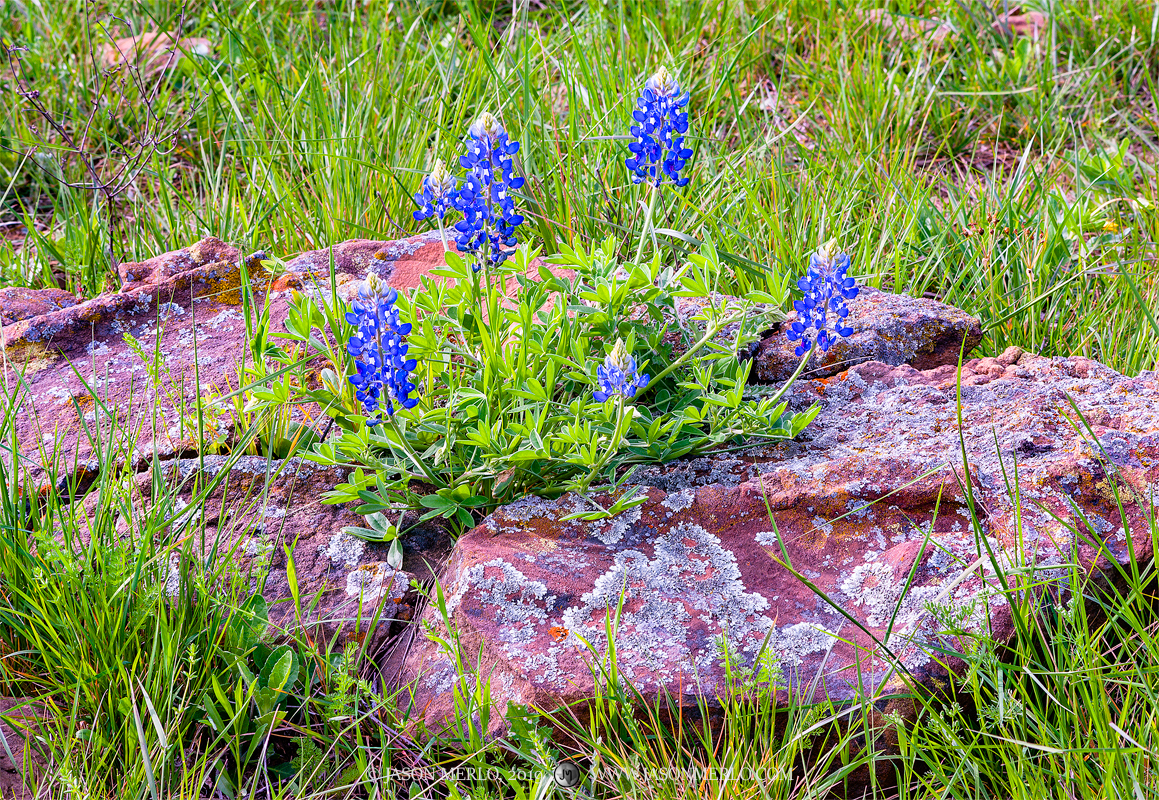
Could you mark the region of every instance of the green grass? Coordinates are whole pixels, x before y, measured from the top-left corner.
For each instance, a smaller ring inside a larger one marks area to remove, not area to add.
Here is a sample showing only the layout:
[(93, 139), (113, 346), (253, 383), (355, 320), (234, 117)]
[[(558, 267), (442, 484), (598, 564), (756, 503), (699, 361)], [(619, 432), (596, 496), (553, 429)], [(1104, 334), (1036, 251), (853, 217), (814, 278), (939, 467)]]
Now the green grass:
[[(425, 2), (217, 2), (2, 0), (0, 19), (5, 45), (15, 44), (39, 99), (74, 131), (98, 81), (89, 52), (131, 28), (171, 28), (183, 13), (185, 35), (210, 38), (216, 57), (187, 61), (159, 84), (154, 112), (181, 125), (178, 140), (151, 157), (116, 206), (113, 250), (124, 260), (142, 259), (210, 235), (282, 256), (355, 237), (397, 238), (416, 231), (410, 197), (435, 159), (456, 160), (462, 131), (481, 110), (497, 111), (522, 147), (518, 161), (528, 232), (548, 253), (613, 234), (630, 258), (644, 217), (644, 196), (623, 167), (630, 104), (645, 76), (666, 63), (691, 92), (691, 183), (661, 203), (654, 246), (672, 263), (703, 240), (715, 243), (727, 265), (716, 278), (725, 293), (779, 287), (820, 242), (834, 235), (853, 256), (853, 272), (869, 285), (942, 299), (983, 319), (983, 355), (1015, 345), (1048, 355), (1086, 355), (1133, 375), (1159, 361), (1159, 193), (1155, 170), (1159, 133), (1159, 4), (1125, 0), (1027, 4), (1050, 14), (1043, 41), (1005, 40), (990, 29), (994, 8), (976, 2), (894, 3), (896, 13), (946, 20), (956, 29), (948, 41), (888, 38), (859, 12), (873, 3), (617, 2), (498, 6)], [(543, 782), (516, 774), (555, 755), (532, 720), (505, 742), (484, 744), (474, 733), (421, 746), (396, 736), (400, 723), (376, 688), (356, 681), (372, 671), (358, 653), (321, 652), (300, 637), (287, 637), (298, 671), (283, 719), (264, 730), (238, 663), (256, 670), (254, 632), (225, 621), (255, 615), (240, 585), (221, 593), (221, 564), (189, 565), (189, 581), (214, 603), (161, 593), (173, 539), (165, 515), (145, 520), (128, 541), (115, 537), (116, 493), (102, 493), (98, 511), (86, 520), (66, 494), (50, 494), (30, 522), (14, 473), (5, 470), (0, 550), (0, 693), (35, 697), (52, 713), (30, 745), (47, 760), (43, 797), (196, 797), (217, 788), (244, 796), (413, 796), (389, 769), (461, 765), (497, 769), (511, 780), (414, 784), (422, 797), (530, 797)], [(824, 778), (799, 766), (806, 750), (830, 766), (883, 768), (901, 781), (879, 797), (1149, 797), (1158, 794), (1159, 644), (1152, 570), (1125, 577), (1126, 591), (1069, 609), (1020, 609), (1026, 624), (1005, 652), (979, 642), (959, 687), (960, 705), (920, 700), (919, 724), (904, 729), (899, 754), (888, 759), (856, 743), (875, 718), (862, 709), (802, 708), (774, 714), (769, 692), (740, 692), (723, 730), (661, 725), (658, 712), (626, 719), (610, 701), (579, 735), (603, 765), (749, 767), (788, 776), (782, 781), (697, 785), (600, 779), (588, 788), (600, 797), (817, 797)], [(106, 251), (108, 219), (90, 192), (60, 185), (84, 180), (78, 166), (55, 167), (43, 122), (10, 90), (0, 111), (0, 285), (65, 288), (89, 295), (118, 288)], [(130, 86), (121, 97), (106, 84), (87, 144), (98, 164), (112, 172), (144, 122), (141, 95)], [(79, 556), (30, 546), (50, 532), (78, 543)], [(220, 730), (206, 720), (206, 699), (228, 717)], [(162, 508), (176, 490), (159, 479), (152, 490)], [(852, 720), (844, 733), (823, 725), (838, 712)], [(269, 732), (267, 756), (243, 754)]]
[[(1159, 126), (1154, 101), (1159, 72), (1156, 5), (1130, 1), (1054, 3), (1045, 41), (1007, 40), (989, 30), (993, 12), (982, 4), (900, 4), (901, 13), (946, 19), (959, 31), (947, 42), (888, 40), (852, 6), (817, 2), (552, 5), (509, 23), (508, 7), (334, 2), (317, 11), (289, 2), (195, 2), (185, 8), (186, 32), (215, 42), (217, 58), (189, 61), (160, 87), (154, 110), (187, 121), (171, 152), (151, 159), (120, 203), (119, 256), (133, 261), (210, 235), (285, 255), (355, 236), (394, 238), (415, 231), (410, 197), (437, 156), (453, 162), (464, 127), (483, 109), (496, 110), (519, 141), (530, 232), (552, 253), (560, 244), (620, 233), (625, 252), (639, 227), (642, 195), (622, 166), (632, 93), (660, 63), (671, 65), (692, 93), (692, 183), (663, 203), (657, 243), (672, 254), (704, 238), (736, 257), (722, 288), (742, 290), (797, 270), (821, 239), (836, 235), (854, 256), (854, 270), (871, 284), (940, 298), (982, 316), (990, 352), (1012, 344), (1051, 354), (1087, 354), (1130, 374), (1155, 364), (1158, 330), (1141, 308), (1157, 302), (1151, 245), (1159, 231), (1154, 163)], [(0, 113), (0, 143), (21, 152), (3, 156), (5, 221), (30, 224), (29, 247), (0, 250), (0, 281), (16, 285), (116, 288), (101, 252), (104, 227), (85, 191), (60, 187), (28, 154), (35, 119), (24, 102), (11, 102)], [(127, 21), (137, 29), (173, 26), (182, 7), (175, 3), (111, 2), (87, 25), (81, 0), (22, 4), (8, 0), (1, 11), (6, 40), (19, 45), (33, 87), (52, 113), (74, 115), (90, 103), (95, 77), (89, 54)], [(89, 142), (100, 159), (141, 128), (140, 96), (129, 90), (125, 102), (106, 90)]]

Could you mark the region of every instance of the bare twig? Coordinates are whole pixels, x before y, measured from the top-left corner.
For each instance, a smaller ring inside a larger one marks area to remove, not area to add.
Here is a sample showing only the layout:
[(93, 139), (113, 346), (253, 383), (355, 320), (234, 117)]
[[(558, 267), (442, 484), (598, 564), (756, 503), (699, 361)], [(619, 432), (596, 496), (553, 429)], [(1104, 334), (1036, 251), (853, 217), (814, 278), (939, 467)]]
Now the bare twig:
[[(20, 55), (26, 48), (10, 45), (5, 47), (17, 92), (49, 129), (43, 136), (31, 125), (34, 143), (25, 156), (30, 157), (41, 149), (58, 151), (59, 172), (53, 172), (35, 159), (30, 159), (62, 186), (92, 193), (96, 204), (102, 207), (107, 239), (105, 250), (111, 270), (119, 277), (120, 264), (115, 247), (120, 220), (116, 200), (132, 186), (151, 158), (172, 153), (178, 134), (192, 116), (192, 109), (167, 120), (158, 110), (158, 98), (167, 71), (177, 58), (186, 10), (181, 10), (174, 34), (158, 31), (155, 37), (146, 41), (138, 39), (148, 51), (159, 36), (170, 39), (164, 51), (165, 63), (155, 70), (152, 78), (143, 77), (135, 52), (126, 54), (105, 25), (88, 20), (89, 7), (86, 3), (86, 26), (99, 29), (109, 39), (120, 58), (120, 64), (102, 68), (90, 40), (89, 53), (95, 76), (95, 87), (80, 125), (71, 125), (67, 115), (58, 119), (43, 103), (40, 91), (33, 86)], [(104, 107), (110, 116), (128, 108), (138, 108), (144, 121), (124, 142), (109, 142), (103, 155), (91, 149), (91, 137), (103, 97), (115, 95), (115, 103)], [(68, 165), (75, 160), (80, 163), (85, 181), (68, 180)], [(131, 25), (124, 19), (111, 17), (130, 31)]]

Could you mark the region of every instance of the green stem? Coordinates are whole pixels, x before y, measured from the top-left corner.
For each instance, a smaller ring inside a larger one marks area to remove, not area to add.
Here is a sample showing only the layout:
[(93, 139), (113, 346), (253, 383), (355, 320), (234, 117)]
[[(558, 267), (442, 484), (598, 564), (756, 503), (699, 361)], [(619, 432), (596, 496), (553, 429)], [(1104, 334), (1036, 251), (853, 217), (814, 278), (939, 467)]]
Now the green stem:
[(804, 354), (798, 366), (795, 371), (771, 399), (774, 406), (800, 375), (809, 361), (812, 354), (812, 347), (804, 353)]
[(407, 442), (405, 436), (392, 414), (390, 418), (390, 423), (395, 432), (401, 447), (406, 454), (414, 464), (427, 478), (430, 482), (438, 488), (447, 488), (447, 484), (431, 472), (420, 458), (414, 452)]
[(625, 414), (624, 398), (620, 395), (617, 400), (617, 419), (613, 434), (612, 440), (588, 475), (581, 481), (579, 490), (581, 494), (587, 491), (590, 484), (600, 473), (610, 458), (619, 448)]
[(654, 185), (649, 184), (650, 197), (643, 230), (641, 232), (638, 248), (633, 262), (640, 265), (642, 257), (645, 243), (648, 232), (651, 227), (655, 208), (658, 199), (659, 193)]
[(731, 315), (707, 330), (705, 334), (675, 361), (655, 376), (651, 377), (646, 387), (640, 389), (636, 396), (638, 398), (658, 383), (665, 377), (688, 361), (710, 340), (726, 327), (742, 318), (747, 310)]

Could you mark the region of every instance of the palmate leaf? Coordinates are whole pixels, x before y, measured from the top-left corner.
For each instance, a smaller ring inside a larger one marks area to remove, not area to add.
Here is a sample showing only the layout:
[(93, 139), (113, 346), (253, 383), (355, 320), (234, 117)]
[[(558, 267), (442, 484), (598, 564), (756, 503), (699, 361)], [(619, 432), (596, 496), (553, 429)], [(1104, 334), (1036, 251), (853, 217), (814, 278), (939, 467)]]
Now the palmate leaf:
[[(394, 540), (398, 534), (397, 527), (388, 520), (385, 514), (378, 512), (370, 512), (365, 517), (369, 527), (349, 526), (343, 528), (343, 532), (369, 542), (385, 542)], [(377, 504), (378, 496), (368, 492), (360, 491), (359, 495), (367, 495), (372, 503)]]

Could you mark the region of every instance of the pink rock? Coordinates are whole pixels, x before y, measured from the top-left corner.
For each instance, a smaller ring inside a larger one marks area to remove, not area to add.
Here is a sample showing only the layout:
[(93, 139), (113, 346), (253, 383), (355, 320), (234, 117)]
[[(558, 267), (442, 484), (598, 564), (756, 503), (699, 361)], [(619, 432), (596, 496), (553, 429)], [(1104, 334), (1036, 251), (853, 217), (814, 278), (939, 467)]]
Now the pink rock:
[(1018, 36), (1036, 38), (1049, 27), (1049, 18), (1043, 13), (1036, 11), (1018, 11), (1001, 13), (992, 24), (994, 30), (1008, 36)]
[(99, 46), (98, 55), (102, 66), (106, 68), (117, 68), (128, 65), (136, 65), (147, 75), (153, 75), (175, 67), (186, 55), (211, 56), (214, 46), (210, 40), (199, 37), (180, 37), (173, 32), (153, 30), (134, 36), (123, 37)]
[[(1028, 592), (1065, 599), (1069, 564), (1075, 557), (1099, 584), (1118, 584), (1130, 542), (1140, 564), (1153, 558), (1147, 499), (1159, 497), (1159, 385), (1153, 372), (1129, 379), (1086, 359), (1046, 359), (1011, 350), (1000, 357), (1022, 373), (989, 378), (985, 385), (963, 386), (960, 428), (956, 377), (943, 368), (921, 371), (874, 362), (797, 387), (792, 402), (799, 409), (820, 401), (824, 409), (799, 441), (752, 452), (640, 469), (636, 474), (648, 502), (607, 521), (562, 520), (585, 505), (569, 494), (557, 500), (525, 499), (495, 513), (456, 543), (442, 581), (450, 619), (474, 665), (478, 656), (492, 691), (491, 734), (502, 733), (507, 701), (553, 710), (572, 703), (580, 711), (593, 692), (592, 668), (606, 653), (605, 620), (625, 590), (617, 643), (621, 668), (651, 703), (666, 689), (686, 711), (726, 689), (717, 643), (727, 636), (732, 652), (751, 662), (766, 639), (782, 670), (780, 700), (865, 700), (911, 714), (900, 694), (911, 681), (935, 691), (964, 666), (951, 655), (978, 634), (1006, 643), (1013, 633), (1010, 605)], [(418, 706), (430, 731), (449, 725), (456, 666), (434, 642), (415, 641), (402, 674), (416, 681)], [(1096, 444), (1075, 433), (1068, 394), (1092, 421)], [(1006, 488), (1017, 461), (1022, 501), (1017, 507)], [(423, 623), (445, 634), (445, 620), (429, 605)], [(1113, 485), (1125, 502), (1125, 526), (1114, 504)], [(1089, 530), (1073, 511), (1072, 501), (1094, 528)], [(980, 359), (964, 366), (984, 370)]]
[[(5, 314), (4, 338), (9, 385), (19, 386), (16, 432), (26, 459), (22, 463), (34, 480), (43, 475), (40, 448), (58, 459), (57, 474), (92, 474), (93, 442), (99, 429), (105, 447), (119, 450), (118, 458), (145, 463), (154, 453), (166, 460), (196, 453), (196, 424), (191, 424), (197, 390), (204, 397), (226, 394), (239, 388), (238, 371), (248, 347), (241, 298), (240, 250), (210, 236), (191, 246), (138, 263), (121, 264), (122, 290), (77, 303), (71, 295), (53, 290), (0, 289), (0, 308)], [(397, 241), (352, 240), (332, 247), (338, 294), (348, 301), (370, 270), (401, 290), (415, 288), (432, 269), (443, 265), (442, 244), (436, 232)], [(269, 299), (270, 331), (283, 331), (292, 291), (329, 291), (330, 247), (290, 259), (288, 273), (273, 277), (261, 266), (262, 253), (245, 257), (258, 309)], [(309, 403), (294, 409), (295, 420), (320, 428), (327, 420)], [(229, 414), (206, 420), (210, 429), (229, 429)]]
[[(269, 463), (264, 457), (242, 456), (231, 465), (225, 456), (206, 456), (203, 461), (192, 459), (165, 462), (161, 471), (176, 515), (216, 478), (222, 479), (202, 505), (203, 511), (163, 528), (156, 544), (171, 547), (166, 592), (182, 592), (179, 564), (182, 557), (203, 560), (215, 555), (218, 564), (228, 563), (230, 574), (249, 578), (254, 592), (260, 589), (270, 606), (270, 621), (278, 635), (297, 628), (322, 642), (363, 641), (374, 618), (378, 620), (367, 652), (376, 653), (389, 636), (393, 619), (409, 619), (414, 608), (409, 585), (414, 577), (430, 578), (418, 549), (412, 546), (404, 569), (396, 570), (387, 563), (388, 545), (367, 542), (342, 531), (348, 526), (365, 527), (365, 518), (355, 513), (351, 505), (323, 505), (321, 496), (348, 477), (348, 469), (321, 466), (298, 458)], [(127, 488), (129, 502), (120, 501), (115, 526), (118, 535), (141, 539), (146, 530), (144, 522), (152, 507), (152, 471), (138, 472)], [(422, 542), (421, 554), (435, 562), (449, 547), (449, 539), (429, 526), (416, 535), (439, 539)], [(302, 609), (294, 609), (288, 575), (287, 549), (292, 555)], [(83, 500), (90, 522), (102, 505), (99, 492), (94, 491)]]
[(0, 288), (0, 324), (7, 326), (19, 321), (51, 313), (60, 309), (75, 305), (78, 301), (74, 295), (63, 290), (52, 288), (35, 290), (19, 287)]

